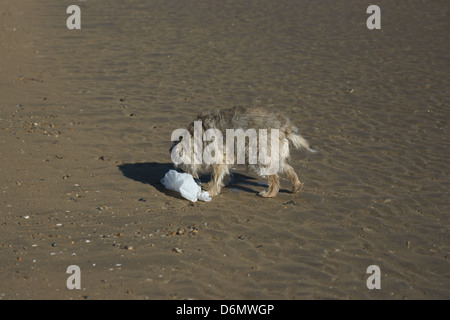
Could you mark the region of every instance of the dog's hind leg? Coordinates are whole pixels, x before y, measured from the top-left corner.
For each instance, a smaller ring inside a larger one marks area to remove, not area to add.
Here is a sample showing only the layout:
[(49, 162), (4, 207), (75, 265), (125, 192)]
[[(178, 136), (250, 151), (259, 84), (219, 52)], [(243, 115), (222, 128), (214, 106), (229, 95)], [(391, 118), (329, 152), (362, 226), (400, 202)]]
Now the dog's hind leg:
[(294, 193), (298, 192), (302, 189), (303, 185), (300, 181), (297, 175), (294, 170), (290, 165), (286, 163), (284, 166), (283, 171), (286, 174), (292, 185), (292, 192)]
[(275, 175), (269, 175), (268, 177), (269, 185), (268, 189), (259, 193), (260, 196), (268, 198), (270, 197), (274, 197), (276, 196), (278, 192), (280, 187), (279, 182), (279, 178), (278, 174), (273, 174)]

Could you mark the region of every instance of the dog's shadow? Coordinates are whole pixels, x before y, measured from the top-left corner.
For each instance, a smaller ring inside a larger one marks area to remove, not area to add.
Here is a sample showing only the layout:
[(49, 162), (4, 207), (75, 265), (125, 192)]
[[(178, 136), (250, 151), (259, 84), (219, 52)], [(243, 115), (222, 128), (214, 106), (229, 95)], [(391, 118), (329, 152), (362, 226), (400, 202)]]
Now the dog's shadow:
[(124, 176), (131, 179), (145, 184), (149, 184), (157, 188), (162, 187), (160, 181), (164, 176), (167, 171), (174, 169), (173, 164), (171, 163), (166, 163), (149, 162), (145, 163), (127, 163), (117, 166)]
[[(160, 181), (169, 170), (175, 169), (172, 163), (167, 163), (148, 162), (144, 163), (126, 163), (118, 166), (119, 169), (125, 177), (145, 184), (149, 184), (159, 191), (167, 195), (178, 198), (181, 198), (180, 194), (174, 191), (169, 190), (164, 187)], [(227, 188), (235, 188), (250, 193), (257, 194), (258, 192), (247, 186), (268, 186), (259, 182), (255, 178), (241, 173), (233, 172), (231, 180)], [(205, 188), (207, 182), (210, 180), (210, 175), (203, 175), (200, 178)]]
[(118, 166), (119, 169), (125, 177), (145, 184), (149, 184), (159, 191), (167, 195), (172, 196), (178, 198), (182, 197), (174, 191), (169, 190), (164, 187), (160, 181), (164, 177), (165, 173), (174, 168), (172, 163), (167, 163), (148, 162), (144, 163), (125, 163)]

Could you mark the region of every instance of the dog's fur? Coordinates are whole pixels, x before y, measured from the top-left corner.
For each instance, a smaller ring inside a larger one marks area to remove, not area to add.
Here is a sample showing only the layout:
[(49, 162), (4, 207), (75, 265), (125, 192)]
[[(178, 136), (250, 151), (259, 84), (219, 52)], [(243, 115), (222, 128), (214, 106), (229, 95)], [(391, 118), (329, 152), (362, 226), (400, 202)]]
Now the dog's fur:
[[(234, 107), (232, 108), (199, 115), (195, 121), (202, 121), (202, 126), (203, 132), (211, 128), (220, 130), (225, 138), (226, 129), (241, 129), (246, 130), (252, 128), (256, 130), (261, 129), (268, 129), (268, 139), (270, 136), (270, 129), (279, 129), (279, 169), (277, 173), (267, 176), (269, 184), (268, 189), (258, 194), (263, 197), (276, 197), (280, 187), (278, 172), (286, 174), (292, 185), (292, 192), (297, 192), (301, 190), (303, 185), (292, 167), (288, 164), (289, 154), (289, 141), (297, 148), (302, 147), (311, 152), (315, 152), (304, 138), (298, 133), (298, 129), (291, 123), (289, 119), (280, 112), (273, 112), (261, 107)], [(219, 194), (224, 184), (224, 179), (228, 178), (232, 164), (226, 164), (224, 160), (224, 164), (213, 164), (209, 165), (202, 162), (202, 164), (185, 164), (183, 163), (177, 166), (185, 172), (190, 173), (194, 178), (198, 179), (201, 174), (212, 171), (210, 183), (209, 181), (208, 191), (211, 197)], [(265, 177), (261, 173), (261, 167), (268, 167), (260, 164), (249, 164), (246, 160), (246, 166), (251, 169), (255, 170), (260, 176)], [(191, 154), (193, 154), (193, 144), (194, 122), (189, 124), (188, 129), (191, 135)], [(177, 147), (182, 138), (179, 141), (174, 143), (170, 151)], [(248, 145), (246, 142), (246, 159), (248, 159)], [(210, 142), (203, 141), (203, 148)], [(268, 143), (268, 152), (270, 152), (270, 143)], [(225, 151), (225, 145), (223, 149)]]

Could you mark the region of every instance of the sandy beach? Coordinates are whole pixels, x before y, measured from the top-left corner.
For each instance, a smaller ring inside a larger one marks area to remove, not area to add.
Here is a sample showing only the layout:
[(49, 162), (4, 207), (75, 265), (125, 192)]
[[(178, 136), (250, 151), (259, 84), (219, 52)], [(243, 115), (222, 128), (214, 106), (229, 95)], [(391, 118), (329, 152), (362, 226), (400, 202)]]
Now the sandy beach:
[[(218, 1), (202, 0), (52, 1), (2, 0), (0, 10), (0, 299), (284, 299), (450, 299), (450, 184), (449, 1), (381, 1), (381, 30), (370, 30), (366, 26), (368, 2), (354, 1)], [(292, 150), (290, 160), (304, 186), (302, 193), (290, 194), (290, 183), (282, 176), (280, 193), (273, 200), (257, 197), (267, 183), (248, 171), (236, 170), (234, 182), (210, 202), (190, 202), (160, 185), (160, 180), (172, 166), (169, 150), (172, 130), (186, 127), (199, 113), (239, 105), (262, 105), (285, 112), (318, 153)], [(81, 30), (68, 30), (66, 7), (74, 4), (81, 8)], [(366, 284), (368, 265), (380, 266), (381, 289), (369, 289)], [(67, 289), (69, 265), (78, 265), (81, 271), (81, 289)]]

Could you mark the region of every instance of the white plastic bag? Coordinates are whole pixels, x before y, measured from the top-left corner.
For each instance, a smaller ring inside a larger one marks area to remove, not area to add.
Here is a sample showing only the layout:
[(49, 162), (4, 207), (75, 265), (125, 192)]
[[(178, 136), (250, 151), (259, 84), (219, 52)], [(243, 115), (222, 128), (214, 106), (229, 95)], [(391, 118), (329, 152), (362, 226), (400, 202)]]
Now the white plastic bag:
[(208, 202), (211, 201), (211, 197), (210, 197), (208, 192), (202, 191), (200, 186), (194, 181), (193, 176), (187, 173), (180, 173), (174, 170), (169, 170), (165, 175), (161, 182), (166, 188), (175, 191), (180, 192), (183, 197), (193, 202), (197, 202), (197, 199)]

